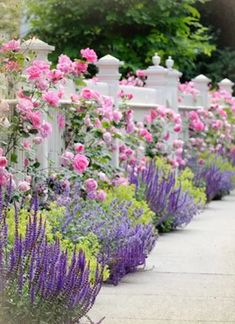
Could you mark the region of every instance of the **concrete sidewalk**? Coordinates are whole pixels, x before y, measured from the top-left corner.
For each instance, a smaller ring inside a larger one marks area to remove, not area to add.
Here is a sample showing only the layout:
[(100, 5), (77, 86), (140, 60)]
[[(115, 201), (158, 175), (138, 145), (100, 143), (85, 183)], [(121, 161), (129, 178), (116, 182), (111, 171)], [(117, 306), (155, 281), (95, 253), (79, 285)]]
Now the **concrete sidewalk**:
[(109, 286), (104, 286), (94, 306), (89, 315), (95, 321), (105, 316), (104, 324), (150, 324), (167, 323), (171, 324), (198, 323), (235, 323), (235, 191), (233, 194), (227, 197), (222, 201), (212, 202), (203, 213), (196, 217), (189, 226), (184, 229), (160, 236), (155, 248), (148, 260), (147, 265), (148, 270), (128, 275), (122, 281), (117, 287)]

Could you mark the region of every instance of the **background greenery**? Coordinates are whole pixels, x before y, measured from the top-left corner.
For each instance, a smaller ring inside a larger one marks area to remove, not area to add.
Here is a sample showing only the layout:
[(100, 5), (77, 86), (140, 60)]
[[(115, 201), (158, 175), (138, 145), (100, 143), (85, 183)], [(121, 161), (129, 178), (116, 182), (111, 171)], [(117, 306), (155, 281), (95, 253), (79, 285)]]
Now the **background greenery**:
[(27, 0), (31, 29), (30, 34), (39, 36), (49, 43), (56, 46), (55, 56), (63, 52), (74, 58), (78, 55), (79, 49), (86, 47), (94, 48), (100, 57), (108, 53), (126, 62), (125, 68), (135, 69), (147, 67), (151, 62), (152, 55), (157, 51), (165, 60), (169, 54), (174, 57), (178, 68), (182, 71), (193, 70), (196, 58), (201, 54), (210, 55), (214, 48), (208, 29), (200, 23), (200, 14), (196, 7), (196, 3), (203, 3), (207, 0), (101, 0), (43, 0), (39, 1)]

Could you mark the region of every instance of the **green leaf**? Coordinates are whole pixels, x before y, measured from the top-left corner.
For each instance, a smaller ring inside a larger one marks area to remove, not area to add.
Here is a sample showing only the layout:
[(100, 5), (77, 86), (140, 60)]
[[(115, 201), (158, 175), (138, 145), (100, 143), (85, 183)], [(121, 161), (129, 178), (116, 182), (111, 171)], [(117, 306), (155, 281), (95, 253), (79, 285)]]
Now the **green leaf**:
[(10, 160), (12, 163), (17, 163), (17, 159), (18, 157), (16, 153), (11, 153)]

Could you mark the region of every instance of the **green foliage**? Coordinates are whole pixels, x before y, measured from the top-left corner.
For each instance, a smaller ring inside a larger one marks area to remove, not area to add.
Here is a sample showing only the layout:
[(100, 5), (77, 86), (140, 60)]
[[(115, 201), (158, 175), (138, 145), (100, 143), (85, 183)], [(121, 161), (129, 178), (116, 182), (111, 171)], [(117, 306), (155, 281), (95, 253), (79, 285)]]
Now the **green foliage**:
[[(121, 186), (114, 187), (108, 191), (107, 198), (103, 204), (104, 204), (105, 209), (109, 210), (108, 209), (111, 202), (116, 199), (120, 202), (124, 201), (128, 201), (132, 203), (128, 210), (130, 219), (133, 221), (133, 225), (136, 225), (137, 223), (148, 224), (152, 222), (152, 217), (153, 219), (154, 214), (150, 209), (148, 206), (147, 202), (144, 200), (137, 200), (135, 197), (135, 186), (133, 185), (119, 185)], [(142, 216), (137, 219), (134, 216), (134, 212), (137, 210), (143, 210), (143, 212)]]
[[(212, 154), (204, 153), (206, 154), (202, 157), (204, 158), (206, 162), (206, 166), (208, 167), (211, 165), (215, 165), (222, 171), (229, 171), (234, 173), (235, 174), (235, 168), (230, 161), (220, 156)], [(232, 180), (235, 186), (235, 175), (232, 178)]]
[(195, 204), (198, 205), (204, 206), (206, 203), (207, 197), (206, 199), (205, 187), (196, 187), (194, 184), (194, 174), (188, 167), (181, 172), (177, 178), (177, 186), (181, 185), (183, 191), (188, 192), (194, 199)]
[(156, 160), (156, 167), (162, 171), (165, 175), (169, 174), (172, 170), (172, 166), (168, 163), (167, 159), (163, 157), (157, 157)]
[(235, 50), (229, 48), (225, 48), (214, 51), (211, 57), (205, 55), (201, 55), (197, 58), (196, 65), (191, 69), (187, 70), (184, 76), (186, 80), (191, 80), (195, 75), (204, 74), (210, 78), (215, 86), (219, 82), (224, 78), (228, 78), (235, 81)]
[(200, 53), (210, 55), (214, 48), (210, 43), (210, 37), (207, 28), (200, 23), (200, 14), (196, 7), (197, 2), (204, 3), (206, 0), (122, 0), (105, 0), (101, 2), (97, 0), (43, 0), (39, 1), (27, 0), (29, 21), (31, 26), (31, 34), (40, 37), (45, 41), (56, 46), (54, 57), (63, 52), (75, 58), (81, 48), (87, 47), (94, 48), (100, 57), (108, 53), (117, 57), (126, 62), (125, 68), (133, 70), (137, 68), (145, 67), (150, 64), (152, 55), (157, 51), (165, 60), (168, 55), (174, 56), (180, 70), (186, 70), (193, 65), (193, 62)]
[(19, 33), (20, 25), (20, 17), (22, 2), (24, 0), (18, 1), (20, 0), (0, 0), (0, 25), (1, 35), (3, 34), (4, 37), (9, 38), (18, 37)]
[[(32, 217), (32, 213), (25, 209), (21, 209), (18, 211), (19, 225), (19, 234), (24, 238), (26, 230), (26, 226), (28, 222), (29, 217)], [(14, 243), (15, 231), (15, 212), (14, 208), (11, 208), (7, 213), (7, 219), (8, 231), (9, 243), (12, 244)], [(46, 222), (46, 231), (47, 237), (49, 242), (53, 241), (53, 239), (52, 228), (48, 222)], [(42, 214), (44, 223), (46, 219), (44, 214)]]
[[(65, 220), (65, 215), (66, 211), (64, 207), (60, 207), (55, 203), (50, 204), (50, 209), (43, 212), (47, 221), (52, 229), (54, 238), (60, 238), (62, 248), (67, 249), (71, 256), (76, 246), (77, 251), (78, 250), (82, 249), (85, 253), (87, 259), (89, 260), (92, 273), (92, 275), (95, 275), (95, 271), (97, 266), (97, 261), (96, 256), (99, 252), (100, 246), (96, 235), (91, 232), (85, 236), (80, 236), (78, 241), (75, 243), (71, 241), (69, 237), (69, 232), (65, 236), (61, 231), (61, 227)], [(104, 280), (108, 279), (109, 275), (109, 271), (106, 267), (104, 270)]]

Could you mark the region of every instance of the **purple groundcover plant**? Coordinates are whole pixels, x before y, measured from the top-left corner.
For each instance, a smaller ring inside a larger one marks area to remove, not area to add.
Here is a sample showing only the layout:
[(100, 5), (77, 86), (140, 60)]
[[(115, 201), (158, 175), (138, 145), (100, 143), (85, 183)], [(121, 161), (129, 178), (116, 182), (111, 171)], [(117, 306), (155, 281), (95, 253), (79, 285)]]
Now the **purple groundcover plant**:
[(3, 195), (1, 192), (0, 197), (0, 309), (1, 319), (7, 317), (4, 323), (57, 323), (63, 324), (79, 323), (79, 319), (86, 315), (89, 310), (93, 305), (102, 285), (103, 274), (103, 270), (97, 267), (96, 273), (92, 283), (90, 279), (90, 269), (82, 250), (78, 252), (74, 251), (73, 255), (69, 257), (67, 251), (62, 251), (59, 240), (53, 243), (48, 243), (45, 232), (46, 226), (38, 212), (37, 199), (35, 198), (32, 205), (32, 212), (29, 218), (24, 238), (19, 233), (19, 222), (17, 209), (15, 205), (15, 234), (14, 243), (12, 247), (8, 241), (8, 232), (6, 220), (7, 214), (6, 208), (3, 204)]
[(208, 202), (214, 199), (219, 199), (230, 192), (234, 187), (233, 181), (232, 178), (234, 177), (235, 173), (231, 171), (222, 170), (217, 166), (213, 164), (212, 165), (203, 167), (202, 168), (197, 170), (195, 178), (195, 184), (198, 185), (203, 182), (206, 184), (206, 190), (207, 200)]
[[(66, 219), (62, 227), (62, 232), (65, 238), (69, 238), (74, 243), (79, 242), (80, 238), (92, 232), (98, 239), (100, 246), (99, 254), (97, 257), (99, 261), (107, 265), (110, 271), (110, 276), (108, 282), (116, 285), (122, 277), (131, 272), (136, 271), (137, 267), (145, 264), (145, 260), (155, 244), (156, 238), (156, 234), (152, 224), (141, 224), (133, 225), (128, 215), (128, 210), (131, 205), (128, 201), (119, 202), (115, 200), (112, 202), (107, 210), (97, 203), (93, 201), (85, 201), (81, 199), (75, 205), (72, 211), (66, 213)], [(142, 215), (143, 211), (137, 208), (134, 213), (136, 219)]]
[(156, 214), (155, 223), (156, 227), (163, 231), (169, 231), (188, 224), (197, 213), (200, 207), (196, 205), (193, 198), (188, 192), (184, 192), (180, 186), (176, 188), (176, 174), (172, 172), (163, 175), (163, 173), (155, 166), (155, 162), (153, 161), (148, 164), (143, 172), (139, 175), (131, 174), (130, 179), (131, 183), (136, 184), (137, 194), (142, 191), (151, 210)]

